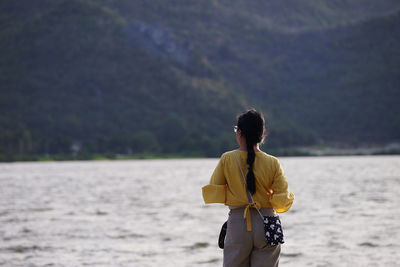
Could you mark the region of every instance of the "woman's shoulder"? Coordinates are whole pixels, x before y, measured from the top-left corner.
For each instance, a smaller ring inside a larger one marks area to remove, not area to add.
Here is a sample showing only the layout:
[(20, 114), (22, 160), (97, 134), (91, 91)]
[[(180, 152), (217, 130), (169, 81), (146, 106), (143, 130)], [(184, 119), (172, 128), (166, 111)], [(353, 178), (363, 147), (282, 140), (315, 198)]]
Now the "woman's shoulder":
[(275, 165), (278, 161), (278, 159), (274, 156), (262, 151), (256, 153), (256, 159), (258, 156), (258, 160), (262, 161), (262, 162), (271, 164)]
[(232, 151), (228, 151), (224, 152), (221, 156), (221, 159), (230, 159), (235, 157), (235, 151), (238, 151), (236, 150), (230, 150)]
[(277, 157), (276, 157), (265, 152), (261, 151), (260, 153), (262, 156), (264, 158), (271, 161), (278, 161)]
[[(236, 156), (240, 158), (243, 157), (247, 156), (247, 153), (249, 152), (242, 150), (237, 149), (233, 150), (225, 152), (221, 155), (221, 159), (225, 159), (223, 160), (230, 159), (235, 159)], [(273, 163), (278, 162), (278, 159), (274, 156), (262, 151), (258, 151), (257, 153), (256, 151), (256, 159), (257, 157), (259, 158), (266, 161), (275, 162)]]
[(236, 158), (240, 159), (245, 158), (244, 155), (245, 153), (247, 156), (247, 152), (236, 149), (234, 150), (232, 150), (224, 152), (221, 156), (220, 159), (222, 162), (236, 162)]

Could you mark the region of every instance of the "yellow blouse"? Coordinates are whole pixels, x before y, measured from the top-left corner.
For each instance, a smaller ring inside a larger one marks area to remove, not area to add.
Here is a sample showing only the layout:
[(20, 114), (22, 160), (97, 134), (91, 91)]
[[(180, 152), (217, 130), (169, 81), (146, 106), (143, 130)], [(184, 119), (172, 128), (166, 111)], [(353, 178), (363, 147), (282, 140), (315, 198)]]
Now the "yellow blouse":
[[(276, 212), (281, 213), (285, 212), (289, 210), (294, 200), (294, 194), (288, 190), (288, 184), (278, 159), (263, 152), (257, 152), (253, 166), (253, 171), (256, 178), (256, 193), (252, 196), (254, 203), (249, 203), (243, 178), (233, 151), (229, 151), (222, 155), (216, 168), (213, 173), (209, 184), (202, 188), (203, 198), (206, 203), (223, 203), (230, 206), (245, 206), (244, 217), (247, 222), (247, 230), (251, 232), (251, 224), (250, 207), (265, 208), (274, 208)], [(246, 177), (248, 171), (247, 156), (247, 151), (235, 150), (243, 172)]]

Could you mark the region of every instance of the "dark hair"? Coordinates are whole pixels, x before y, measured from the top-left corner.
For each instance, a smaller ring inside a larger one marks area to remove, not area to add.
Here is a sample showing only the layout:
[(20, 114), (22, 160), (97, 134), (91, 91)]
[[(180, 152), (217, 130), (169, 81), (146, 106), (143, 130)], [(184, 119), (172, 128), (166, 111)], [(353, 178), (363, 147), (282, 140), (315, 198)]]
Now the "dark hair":
[(256, 192), (255, 176), (253, 170), (253, 164), (255, 160), (254, 144), (262, 143), (266, 132), (264, 128), (265, 122), (263, 115), (259, 112), (254, 109), (251, 109), (246, 112), (238, 116), (237, 122), (237, 126), (240, 130), (242, 135), (245, 137), (248, 154), (247, 158), (247, 162), (249, 166), (248, 173), (246, 178), (247, 188), (252, 195)]

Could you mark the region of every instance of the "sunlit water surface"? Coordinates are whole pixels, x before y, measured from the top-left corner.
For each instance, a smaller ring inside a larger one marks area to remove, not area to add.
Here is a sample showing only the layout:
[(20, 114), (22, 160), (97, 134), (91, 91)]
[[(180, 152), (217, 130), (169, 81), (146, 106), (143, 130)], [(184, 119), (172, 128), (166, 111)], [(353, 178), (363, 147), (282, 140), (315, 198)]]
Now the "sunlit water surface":
[[(217, 163), (217, 159), (197, 159), (189, 160), (109, 161), (25, 163), (0, 164), (0, 265), (9, 266), (215, 266), (222, 266), (222, 251), (216, 245), (221, 224), (227, 219), (227, 208), (222, 205), (204, 205), (201, 195), (201, 187), (207, 183), (212, 172)], [(400, 156), (365, 157), (284, 158), (280, 159), (286, 173), (290, 188), (296, 195), (295, 203), (290, 211), (281, 215), (287, 242), (282, 246), (281, 266), (397, 266), (400, 258)]]

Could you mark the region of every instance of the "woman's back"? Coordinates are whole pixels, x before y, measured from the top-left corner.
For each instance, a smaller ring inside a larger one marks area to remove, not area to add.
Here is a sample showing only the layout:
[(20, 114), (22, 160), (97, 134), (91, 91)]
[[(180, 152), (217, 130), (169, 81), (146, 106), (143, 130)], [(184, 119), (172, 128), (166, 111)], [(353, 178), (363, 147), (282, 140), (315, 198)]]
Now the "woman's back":
[[(283, 212), (289, 209), (293, 200), (293, 195), (288, 190), (288, 185), (279, 161), (274, 157), (261, 151), (256, 153), (255, 159), (253, 165), (253, 170), (255, 177), (255, 181), (257, 190), (253, 196), (254, 201), (258, 204), (259, 208), (273, 208), (278, 212)], [(238, 158), (241, 168), (246, 177), (248, 170), (248, 164), (246, 163), (247, 155), (247, 151), (236, 150), (227, 152), (222, 155), (218, 165), (214, 171), (210, 181), (210, 185), (221, 186), (225, 185), (225, 199), (223, 203), (229, 206), (241, 206), (249, 204), (245, 185), (235, 154)], [(208, 198), (207, 193), (204, 194), (206, 203), (221, 203), (221, 201), (213, 201), (213, 195)]]

